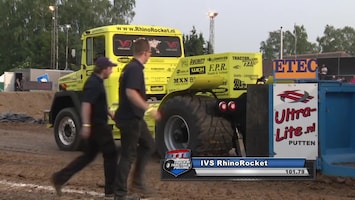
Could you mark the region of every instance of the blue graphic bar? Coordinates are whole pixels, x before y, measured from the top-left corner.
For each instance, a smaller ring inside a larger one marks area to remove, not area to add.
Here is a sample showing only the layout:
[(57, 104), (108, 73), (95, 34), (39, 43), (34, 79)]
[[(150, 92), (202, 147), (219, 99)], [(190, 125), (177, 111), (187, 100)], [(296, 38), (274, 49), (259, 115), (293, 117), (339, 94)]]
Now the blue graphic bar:
[(192, 167), (195, 168), (282, 168), (293, 167), (291, 168), (304, 167), (306, 159), (294, 158), (251, 158), (221, 157), (192, 157)]

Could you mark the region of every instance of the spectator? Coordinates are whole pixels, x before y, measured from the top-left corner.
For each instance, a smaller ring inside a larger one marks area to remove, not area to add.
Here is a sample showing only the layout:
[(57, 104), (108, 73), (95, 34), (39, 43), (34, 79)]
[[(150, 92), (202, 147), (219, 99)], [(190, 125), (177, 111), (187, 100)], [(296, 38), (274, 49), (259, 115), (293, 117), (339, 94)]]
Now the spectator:
[(354, 84), (355, 84), (355, 75), (352, 75), (354, 76), (350, 79), (349, 83)]
[(320, 69), (320, 78), (321, 80), (325, 80), (327, 78), (328, 70), (327, 66), (324, 64), (322, 64), (322, 67)]
[(23, 85), (22, 74), (21, 76), (16, 78), (15, 85), (15, 91), (23, 91)]

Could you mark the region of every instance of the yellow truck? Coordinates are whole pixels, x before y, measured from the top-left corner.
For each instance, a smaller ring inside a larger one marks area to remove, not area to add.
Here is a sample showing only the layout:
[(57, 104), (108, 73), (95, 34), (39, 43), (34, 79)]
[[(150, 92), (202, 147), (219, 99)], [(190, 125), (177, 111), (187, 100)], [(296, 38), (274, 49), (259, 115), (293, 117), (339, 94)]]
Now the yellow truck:
[[(92, 72), (95, 58), (102, 55), (106, 56), (118, 64), (110, 78), (104, 81), (108, 96), (108, 104), (112, 110), (116, 110), (118, 105), (118, 79), (123, 68), (132, 58), (131, 46), (134, 40), (139, 37), (144, 37), (148, 39), (152, 48), (152, 56), (146, 65), (145, 73), (148, 101), (158, 108), (162, 113), (162, 120), (156, 123), (150, 118), (146, 117), (149, 127), (155, 134), (158, 153), (164, 157), (165, 151), (190, 148), (195, 155), (226, 155), (230, 150), (238, 149), (239, 154), (243, 154), (243, 139), (242, 134), (245, 128), (246, 89), (248, 84), (254, 84), (262, 74), (262, 58), (261, 53), (236, 53), (232, 52), (226, 53), (184, 57), (184, 49), (181, 32), (177, 29), (166, 27), (130, 25), (111, 25), (85, 31), (82, 36), (81, 69), (61, 78), (59, 82), (60, 91), (55, 94), (48, 116), (49, 125), (54, 127), (54, 135), (56, 143), (61, 150), (76, 150), (80, 148), (81, 140), (79, 132), (81, 127), (80, 115), (81, 93), (85, 81)], [(109, 121), (117, 140), (121, 137), (113, 121)]]
[[(130, 25), (110, 25), (96, 28), (85, 31), (82, 35), (82, 41), (80, 70), (74, 72), (60, 78), (58, 82), (59, 90), (55, 95), (50, 109), (47, 115), (49, 126), (53, 127), (55, 140), (58, 146), (62, 150), (76, 150), (80, 148), (81, 142), (79, 131), (81, 127), (80, 115), (81, 95), (84, 83), (91, 74), (94, 67), (94, 62), (96, 58), (103, 55), (108, 57), (118, 65), (114, 70), (109, 79), (105, 80), (104, 84), (107, 91), (108, 106), (114, 111), (118, 105), (118, 79), (123, 68), (132, 58), (132, 45), (134, 40), (141, 37), (148, 39), (152, 49), (152, 56), (145, 68), (146, 83), (148, 100), (153, 104), (161, 100), (167, 91), (166, 87), (168, 79), (179, 61), (184, 55), (184, 51), (182, 41), (182, 33), (178, 30), (173, 28), (156, 26)], [(114, 127), (114, 122), (110, 120), (110, 124), (114, 130), (115, 138), (120, 138), (118, 130)], [(154, 123), (149, 123), (151, 129), (154, 129)]]

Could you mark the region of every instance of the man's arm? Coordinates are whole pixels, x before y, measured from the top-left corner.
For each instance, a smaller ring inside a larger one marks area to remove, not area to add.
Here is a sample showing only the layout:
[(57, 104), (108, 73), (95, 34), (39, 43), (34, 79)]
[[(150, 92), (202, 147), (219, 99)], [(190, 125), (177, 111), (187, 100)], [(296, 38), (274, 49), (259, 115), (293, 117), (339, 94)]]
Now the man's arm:
[(141, 97), (139, 93), (139, 92), (134, 89), (127, 88), (126, 91), (127, 96), (130, 101), (136, 106), (139, 108), (143, 109), (144, 111), (148, 113), (156, 120), (160, 120), (161, 116), (160, 112), (159, 112), (155, 109), (149, 109), (149, 105), (146, 101), (146, 100)]
[(91, 120), (90, 118), (91, 114), (91, 104), (87, 102), (83, 102), (82, 105), (81, 116), (82, 114), (82, 124), (90, 124)]
[(148, 110), (149, 106), (147, 102), (142, 98), (137, 90), (128, 88), (126, 90), (126, 94), (128, 98), (133, 104), (139, 108), (140, 108), (145, 111)]
[(82, 105), (81, 111), (82, 121), (82, 125), (81, 134), (83, 138), (89, 138), (90, 134), (91, 120), (90, 118), (91, 114), (91, 104), (87, 102), (83, 102)]

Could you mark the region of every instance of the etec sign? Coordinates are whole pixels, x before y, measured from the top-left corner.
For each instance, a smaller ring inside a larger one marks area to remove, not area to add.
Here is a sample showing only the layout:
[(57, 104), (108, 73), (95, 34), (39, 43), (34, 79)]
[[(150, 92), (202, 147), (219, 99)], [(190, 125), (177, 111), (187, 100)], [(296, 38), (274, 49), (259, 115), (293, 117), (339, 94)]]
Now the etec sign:
[(291, 59), (289, 60), (274, 60), (273, 65), (275, 78), (278, 79), (316, 79), (317, 77), (317, 71), (318, 63), (316, 59), (302, 59), (294, 60), (296, 59)]

